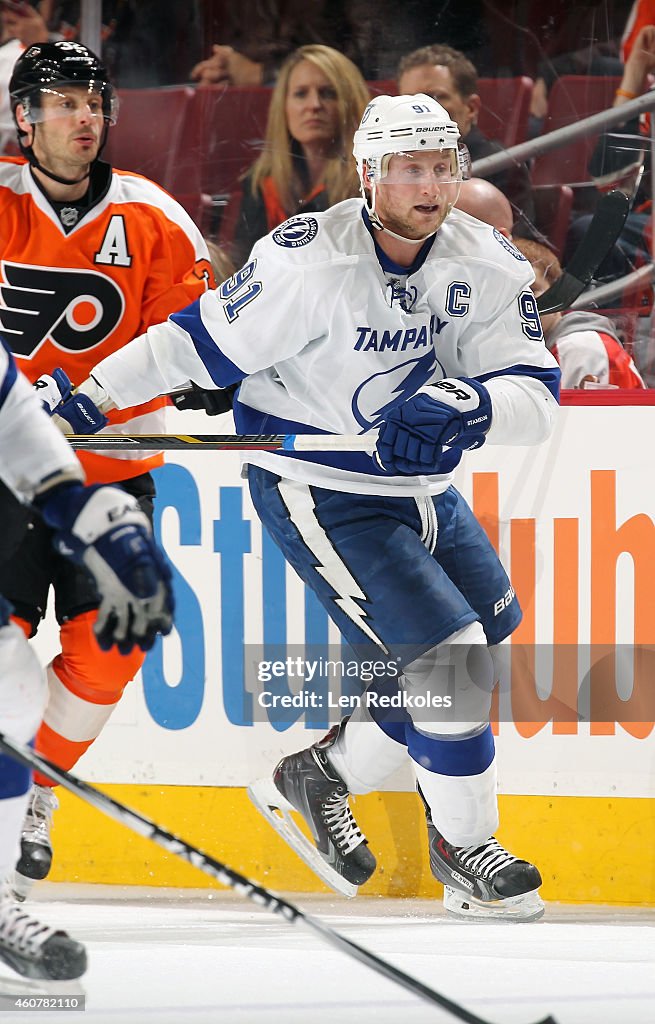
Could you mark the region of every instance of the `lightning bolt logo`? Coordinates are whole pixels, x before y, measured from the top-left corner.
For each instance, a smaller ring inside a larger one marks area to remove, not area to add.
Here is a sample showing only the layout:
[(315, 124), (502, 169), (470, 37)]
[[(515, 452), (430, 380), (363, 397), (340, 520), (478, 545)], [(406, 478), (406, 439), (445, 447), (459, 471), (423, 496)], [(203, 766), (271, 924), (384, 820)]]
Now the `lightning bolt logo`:
[(278, 491), (287, 510), (291, 521), (297, 529), (304, 544), (314, 556), (314, 569), (322, 577), (335, 593), (334, 603), (354, 624), (386, 654), (390, 652), (370, 625), (368, 614), (360, 602), (366, 603), (367, 598), (321, 525), (316, 515), (315, 505), (309, 486), (298, 482), (282, 479), (278, 485)]
[(410, 398), (433, 377), (438, 366), (443, 377), (445, 373), (433, 349), (419, 358), (410, 360), (400, 365), (373, 375), (359, 385), (353, 396), (352, 409), (355, 419), (365, 430), (379, 426), (390, 410)]

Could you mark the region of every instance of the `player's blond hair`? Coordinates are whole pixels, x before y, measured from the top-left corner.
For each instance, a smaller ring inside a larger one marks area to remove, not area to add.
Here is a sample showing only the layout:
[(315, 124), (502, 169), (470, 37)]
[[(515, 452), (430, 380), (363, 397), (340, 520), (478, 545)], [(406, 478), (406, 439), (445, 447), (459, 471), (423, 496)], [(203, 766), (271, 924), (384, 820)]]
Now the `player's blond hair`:
[(252, 167), (252, 190), (254, 195), (264, 178), (272, 177), (285, 210), (293, 211), (297, 202), (298, 171), (294, 165), (303, 156), (299, 146), (291, 136), (288, 129), (285, 108), (290, 75), (294, 68), (303, 61), (311, 62), (324, 74), (337, 94), (339, 137), (334, 140), (333, 153), (327, 161), (324, 178), (329, 205), (357, 195), (360, 189), (352, 152), (352, 140), (370, 96), (368, 86), (355, 64), (337, 50), (324, 45), (313, 44), (301, 47), (293, 52), (282, 67), (272, 94), (268, 117), (264, 151)]

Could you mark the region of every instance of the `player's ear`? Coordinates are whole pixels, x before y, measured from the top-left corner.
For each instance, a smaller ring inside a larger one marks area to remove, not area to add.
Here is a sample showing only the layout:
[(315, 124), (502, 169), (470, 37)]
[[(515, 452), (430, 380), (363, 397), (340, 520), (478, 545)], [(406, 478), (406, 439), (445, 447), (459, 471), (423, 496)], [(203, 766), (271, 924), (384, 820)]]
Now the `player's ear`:
[(477, 125), (481, 106), (481, 97), (477, 94), (474, 93), (466, 98), (465, 102), (468, 114), (470, 118), (469, 122), (469, 126)]
[(22, 104), (18, 104), (15, 111), (16, 122), (20, 131), (25, 134), (22, 140), (26, 146), (30, 146), (32, 142), (33, 130), (33, 126), (26, 118), (24, 108)]

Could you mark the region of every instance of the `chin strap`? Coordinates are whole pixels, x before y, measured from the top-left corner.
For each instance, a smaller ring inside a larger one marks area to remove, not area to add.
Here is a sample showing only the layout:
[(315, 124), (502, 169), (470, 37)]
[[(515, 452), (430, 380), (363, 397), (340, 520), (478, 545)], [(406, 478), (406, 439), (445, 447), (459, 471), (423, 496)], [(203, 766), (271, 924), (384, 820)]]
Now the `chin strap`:
[[(418, 239), (411, 239), (394, 232), (383, 224), (378, 215), (375, 208), (376, 188), (375, 183), (372, 183), (370, 191), (370, 202), (363, 187), (361, 191), (365, 202), (370, 222), (374, 229), (386, 233), (395, 239), (410, 245), (420, 246), (429, 238), (433, 236), (437, 232), (432, 232)], [(452, 203), (449, 208), (447, 216), (456, 204)]]
[(81, 178), (75, 179), (67, 179), (57, 175), (42, 166), (36, 157), (28, 157), (27, 158), (31, 166), (37, 169), (51, 180), (64, 185), (71, 186), (79, 184), (89, 178), (91, 173), (91, 165), (89, 165), (86, 173)]
[(429, 238), (433, 236), (436, 232), (431, 233), (418, 239), (411, 239), (404, 236), (400, 235), (381, 225), (381, 230), (395, 239), (410, 245), (420, 246)]
[(436, 232), (433, 232), (419, 239), (410, 239), (396, 233), (385, 227), (375, 209), (375, 184), (373, 183), (371, 187), (370, 203), (363, 189), (362, 190), (370, 222), (374, 229), (388, 234), (395, 239), (405, 243), (420, 246), (430, 237)]

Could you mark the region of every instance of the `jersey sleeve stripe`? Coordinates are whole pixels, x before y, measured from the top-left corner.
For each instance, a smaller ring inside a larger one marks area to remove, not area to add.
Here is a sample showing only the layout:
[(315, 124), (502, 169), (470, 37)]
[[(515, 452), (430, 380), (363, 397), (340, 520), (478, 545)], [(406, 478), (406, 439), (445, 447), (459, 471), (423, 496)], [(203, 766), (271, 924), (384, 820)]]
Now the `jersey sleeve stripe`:
[(555, 399), (559, 399), (561, 372), (559, 367), (550, 366), (546, 367), (534, 366), (527, 364), (515, 364), (515, 365), (483, 374), (476, 375), (475, 379), (482, 383), (486, 383), (490, 379), (502, 376), (516, 376), (529, 377), (539, 380), (551, 393)]
[(225, 387), (243, 379), (247, 374), (227, 357), (218, 347), (215, 340), (206, 328), (203, 322), (200, 310), (200, 299), (173, 315), (169, 319), (180, 326), (190, 337), (196, 351), (212, 379), (220, 387)]

